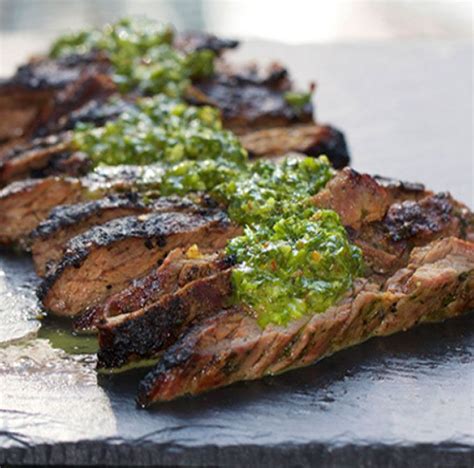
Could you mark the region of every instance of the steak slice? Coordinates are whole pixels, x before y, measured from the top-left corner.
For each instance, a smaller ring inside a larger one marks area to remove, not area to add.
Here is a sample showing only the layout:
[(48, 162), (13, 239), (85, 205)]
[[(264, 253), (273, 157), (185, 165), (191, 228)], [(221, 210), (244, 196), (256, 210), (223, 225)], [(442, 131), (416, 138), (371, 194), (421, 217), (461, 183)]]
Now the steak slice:
[(285, 100), (285, 93), (291, 89), (291, 83), (286, 69), (280, 65), (274, 63), (267, 72), (262, 73), (254, 67), (247, 68), (241, 72), (231, 69), (220, 70), (212, 77), (195, 82), (187, 98), (190, 103), (197, 104), (208, 104), (221, 109), (224, 127), (239, 135), (252, 131), (276, 127), (282, 127), (294, 124), (308, 123), (313, 121), (313, 105), (309, 103), (300, 108), (293, 107)]
[(55, 159), (61, 159), (70, 156), (71, 152), (69, 148), (71, 137), (69, 133), (62, 134), (34, 140), (30, 144), (16, 146), (2, 155), (0, 162), (0, 186), (12, 181), (29, 177), (52, 164)]
[(82, 194), (81, 180), (70, 178), (50, 177), (48, 178), (34, 180), (30, 179), (14, 182), (0, 191), (0, 245), (6, 245), (25, 241), (30, 231), (36, 227), (39, 222), (48, 216), (49, 211), (55, 206), (80, 201)]
[(140, 383), (137, 401), (142, 406), (147, 406), (154, 402), (170, 400), (188, 394), (195, 394), (242, 380), (250, 380), (308, 365), (341, 349), (360, 343), (375, 335), (387, 335), (410, 328), (421, 322), (441, 320), (461, 314), (468, 308), (474, 306), (474, 244), (453, 238), (448, 238), (414, 251), (409, 266), (387, 282), (387, 288), (379, 290), (378, 286), (364, 281), (358, 283), (350, 294), (325, 312), (290, 323), (287, 327), (271, 326), (261, 329), (251, 315), (240, 307), (225, 310), (195, 326), (166, 351), (155, 368)]
[(53, 271), (55, 266), (61, 259), (64, 253), (64, 248), (69, 240), (96, 225), (100, 225), (116, 218), (146, 213), (151, 210), (136, 193), (132, 193), (124, 195), (111, 195), (102, 199), (70, 205), (64, 205), (54, 208), (50, 213), (47, 219), (40, 223), (36, 229), (31, 233), (32, 243), (31, 248), (36, 271), (40, 277)]
[(115, 119), (122, 113), (132, 108), (132, 104), (120, 99), (105, 101), (95, 99), (87, 102), (82, 107), (62, 116), (50, 124), (48, 133), (55, 132), (45, 137), (36, 138), (29, 142), (21, 142), (15, 145), (7, 145), (0, 155), (0, 184), (4, 184), (17, 179), (29, 177), (44, 177), (50, 175), (58, 175), (83, 176), (91, 169), (91, 162), (88, 155), (74, 150), (71, 142), (73, 135), (72, 131), (79, 123), (101, 126), (107, 122)]
[(447, 194), (430, 194), (418, 200), (407, 200), (391, 204), (382, 219), (364, 225), (358, 230), (350, 230), (351, 238), (363, 251), (367, 266), (373, 274), (372, 279), (376, 280), (378, 274), (383, 281), (387, 274), (391, 274), (405, 265), (414, 247), (421, 246), (440, 238), (452, 236), (466, 240), (474, 231), (474, 223), (473, 214), (463, 205), (455, 201)]
[(94, 198), (99, 198), (110, 193), (128, 192), (142, 189), (154, 189), (154, 179), (159, 169), (153, 166), (117, 166), (99, 168), (82, 178), (54, 177), (49, 177), (42, 179), (27, 179), (11, 183), (0, 191), (0, 244), (6, 245), (20, 242), (24, 248), (28, 247), (31, 240), (29, 236), (30, 232), (46, 219), (52, 209), (59, 205), (76, 203)]
[(197, 211), (201, 208), (189, 200), (177, 197), (162, 197), (152, 203), (137, 192), (129, 192), (124, 194), (107, 196), (102, 199), (70, 205), (63, 205), (52, 210), (48, 218), (40, 224), (31, 234), (32, 242), (32, 253), (36, 271), (40, 277), (53, 272), (56, 265), (63, 258), (65, 246), (69, 240), (95, 226), (101, 225), (113, 219), (152, 212), (189, 211)]
[(220, 211), (204, 210), (200, 213), (161, 213), (115, 219), (101, 226), (96, 226), (85, 233), (74, 238), (67, 244), (64, 257), (52, 275), (47, 276), (39, 290), (39, 297), (46, 309), (57, 315), (73, 316), (83, 311), (89, 306), (99, 303), (111, 295), (125, 288), (131, 280), (144, 276), (158, 264), (173, 249), (195, 244), (204, 249), (219, 249), (225, 246), (228, 239), (239, 234), (242, 230), (230, 222), (226, 214)]
[(240, 141), (252, 157), (275, 156), (280, 156), (292, 152), (296, 152), (314, 156), (326, 155), (337, 170), (349, 164), (350, 160), (349, 151), (343, 133), (333, 127), (326, 125), (312, 124), (296, 125), (292, 126), (271, 128), (249, 132), (240, 137)]
[(133, 281), (124, 290), (112, 295), (103, 303), (88, 309), (73, 321), (75, 329), (81, 331), (94, 329), (98, 321), (104, 318), (130, 313), (143, 308), (147, 305), (157, 301), (162, 295), (172, 293), (186, 284), (199, 278), (209, 276), (230, 267), (232, 263), (231, 259), (216, 253), (204, 254), (194, 245), (186, 251), (180, 248), (172, 250), (166, 257), (162, 264), (142, 278)]
[(19, 68), (15, 75), (10, 79), (1, 83), (0, 88), (0, 142), (22, 137), (27, 139), (33, 136), (43, 136), (50, 133), (50, 127), (62, 117), (93, 99), (103, 100), (116, 91), (116, 86), (108, 75), (110, 71), (110, 64), (106, 59), (98, 54), (80, 56), (74, 55), (55, 60), (44, 58), (36, 59)]
[(312, 199), (315, 206), (334, 210), (340, 215), (342, 223), (346, 226), (352, 241), (362, 249), (368, 273), (373, 281), (383, 282), (386, 277), (405, 265), (413, 248), (443, 237), (453, 236), (468, 240), (474, 234), (474, 220), (473, 215), (466, 206), (456, 201), (447, 194), (434, 194), (426, 189), (420, 184), (412, 184), (361, 174), (349, 168), (344, 168)]
[(212, 315), (228, 305), (232, 291), (231, 270), (227, 269), (212, 275), (197, 279), (187, 284), (173, 293), (165, 294), (156, 302), (129, 314), (116, 316), (108, 319), (103, 323), (98, 323), (100, 350), (98, 354), (98, 368), (116, 368), (145, 359), (152, 359), (157, 357), (159, 353), (175, 342), (182, 333), (196, 320), (201, 320)]

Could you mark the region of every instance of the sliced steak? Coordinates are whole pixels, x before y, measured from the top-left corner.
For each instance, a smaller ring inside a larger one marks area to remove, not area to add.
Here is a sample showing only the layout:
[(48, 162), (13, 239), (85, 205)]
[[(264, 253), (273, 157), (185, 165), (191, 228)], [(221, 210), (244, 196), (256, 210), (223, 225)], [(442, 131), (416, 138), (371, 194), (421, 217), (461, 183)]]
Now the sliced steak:
[(287, 69), (275, 64), (267, 73), (261, 73), (252, 67), (240, 73), (233, 70), (221, 72), (210, 78), (196, 82), (188, 99), (191, 103), (212, 105), (221, 109), (224, 127), (238, 134), (244, 134), (250, 131), (275, 127), (282, 127), (293, 124), (313, 122), (313, 105), (309, 103), (300, 108), (293, 107), (285, 100), (285, 92), (291, 89), (291, 84), (288, 78)]
[(326, 155), (329, 159), (335, 168), (341, 168), (348, 165), (350, 161), (349, 151), (342, 132), (330, 126), (313, 124), (306, 124), (304, 125), (298, 125), (260, 130), (246, 133), (240, 137), (242, 144), (247, 150), (252, 157), (273, 156), (280, 156), (292, 152), (296, 152), (314, 156)]
[(116, 86), (108, 75), (110, 68), (109, 62), (102, 56), (97, 54), (85, 56), (71, 56), (56, 60), (42, 58), (36, 59), (19, 68), (16, 74), (9, 80), (3, 82), (0, 86), (0, 142), (22, 137), (43, 136), (50, 133), (50, 127), (62, 117), (93, 99), (103, 100), (116, 91)]
[[(473, 215), (465, 206), (455, 201), (448, 194), (430, 194), (418, 200), (408, 200), (393, 203), (388, 209), (384, 217), (380, 220), (365, 224), (358, 230), (350, 230), (350, 235), (352, 239), (363, 251), (367, 266), (374, 275), (381, 275), (382, 282), (387, 274), (391, 274), (405, 265), (414, 247), (421, 246), (440, 238), (452, 236), (464, 239), (468, 239), (468, 234), (474, 232)], [(371, 277), (375, 280), (375, 276)]]
[(426, 189), (420, 184), (412, 184), (361, 174), (349, 168), (345, 168), (336, 175), (312, 200), (317, 207), (335, 210), (340, 216), (342, 221), (348, 231), (352, 241), (362, 248), (368, 269), (367, 274), (376, 282), (384, 281), (386, 277), (405, 265), (413, 248), (425, 244), (442, 237), (452, 236), (467, 239), (474, 234), (474, 224), (473, 215), (466, 206), (456, 201), (447, 194), (434, 194)]
[(353, 229), (358, 229), (363, 224), (374, 221), (381, 220), (385, 215), (390, 205), (396, 202), (402, 202), (408, 200), (418, 200), (431, 194), (422, 184), (403, 182), (378, 176), (373, 177), (367, 174), (362, 174), (351, 168), (345, 168), (339, 171), (336, 175), (318, 194), (313, 197), (313, 203), (320, 208), (332, 209), (339, 214), (344, 225)]
[(313, 197), (313, 201), (316, 206), (320, 208), (330, 209), (336, 211), (339, 215), (343, 224), (347, 227), (358, 229), (362, 224), (383, 218), (392, 200), (390, 192), (379, 184), (370, 176), (366, 174), (361, 174), (350, 168), (345, 168), (331, 180), (327, 184), (318, 194)]
[(131, 280), (145, 276), (173, 249), (195, 244), (204, 249), (219, 249), (225, 246), (228, 239), (240, 233), (240, 228), (232, 224), (223, 212), (204, 211), (200, 213), (163, 213), (143, 215), (139, 217), (127, 217), (113, 220), (101, 226), (94, 227), (85, 233), (72, 239), (67, 245), (63, 259), (53, 273), (45, 279), (39, 291), (39, 296), (45, 308), (55, 314), (59, 315), (74, 316), (90, 306), (125, 288)]
[(34, 140), (31, 143), (17, 146), (11, 149), (2, 155), (0, 162), (0, 185), (6, 184), (12, 181), (29, 177), (52, 164), (55, 159), (63, 158), (71, 154), (70, 146), (71, 134), (67, 133)]
[(440, 320), (461, 314), (474, 305), (474, 244), (451, 238), (435, 243), (413, 253), (411, 262), (403, 276), (388, 281), (389, 287), (380, 291), (376, 285), (365, 283), (357, 284), (353, 291), (337, 305), (320, 314), (293, 322), (286, 327), (271, 326), (261, 329), (254, 318), (242, 308), (237, 307), (225, 310), (195, 326), (164, 353), (158, 364), (139, 385), (138, 402), (141, 406), (147, 406), (154, 402), (166, 401), (188, 394), (195, 394), (242, 380), (250, 380), (308, 365), (340, 349), (355, 345), (375, 335), (386, 335), (405, 330), (425, 321)]
[(134, 108), (133, 104), (121, 98), (116, 98), (105, 101), (96, 99), (89, 101), (79, 108), (59, 118), (54, 128), (54, 132), (61, 132), (74, 129), (79, 124), (90, 124), (97, 127), (101, 127), (106, 123), (115, 119), (125, 112)]
[(94, 329), (98, 321), (104, 318), (130, 313), (143, 308), (147, 305), (157, 301), (162, 295), (172, 293), (186, 284), (199, 278), (209, 276), (230, 267), (232, 263), (231, 259), (217, 253), (203, 254), (194, 244), (186, 251), (180, 248), (172, 250), (166, 257), (162, 264), (142, 278), (135, 280), (122, 291), (112, 295), (103, 303), (88, 309), (74, 320), (74, 328), (81, 331)]
[(136, 215), (149, 212), (149, 207), (143, 203), (142, 199), (132, 192), (129, 196), (116, 196), (112, 195), (98, 200), (71, 205), (63, 205), (53, 209), (47, 219), (41, 223), (32, 233), (32, 253), (36, 271), (40, 277), (53, 271), (55, 266), (63, 257), (65, 245), (69, 240), (94, 226), (103, 224), (113, 219), (132, 215)]
[(230, 299), (232, 290), (231, 270), (227, 269), (210, 276), (192, 281), (173, 293), (163, 295), (158, 301), (132, 313), (113, 317), (98, 325), (100, 350), (98, 354), (98, 368), (117, 368), (140, 360), (156, 358), (159, 353), (175, 342), (182, 333), (196, 320), (201, 320), (217, 312), (227, 305)]
[(0, 191), (0, 244), (22, 243), (26, 246), (30, 244), (29, 233), (45, 220), (54, 207), (65, 204), (70, 204), (101, 197), (110, 193), (128, 192), (142, 189), (153, 189), (155, 185), (155, 177), (158, 169), (151, 166), (142, 167), (136, 166), (101, 167), (81, 178), (49, 177), (42, 179), (27, 179), (12, 183)]
[(78, 202), (82, 196), (82, 187), (79, 179), (59, 177), (49, 177), (49, 178), (33, 180), (29, 179), (12, 183), (0, 191), (0, 244), (6, 245), (23, 241), (39, 222), (47, 217), (52, 208), (62, 204)]
[(32, 253), (36, 271), (40, 277), (53, 272), (56, 265), (63, 258), (65, 246), (69, 240), (95, 226), (101, 225), (113, 219), (152, 212), (189, 211), (199, 211), (199, 206), (186, 199), (175, 197), (166, 197), (153, 201), (148, 200), (136, 192), (107, 196), (102, 199), (70, 205), (63, 205), (52, 210), (48, 218), (40, 224), (31, 234), (32, 241)]

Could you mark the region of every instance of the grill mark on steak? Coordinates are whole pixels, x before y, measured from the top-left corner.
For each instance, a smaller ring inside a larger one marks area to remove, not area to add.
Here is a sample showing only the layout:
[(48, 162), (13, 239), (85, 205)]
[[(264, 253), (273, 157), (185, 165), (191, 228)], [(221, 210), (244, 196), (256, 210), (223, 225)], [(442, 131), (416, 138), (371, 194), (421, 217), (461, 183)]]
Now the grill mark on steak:
[(348, 164), (350, 160), (348, 148), (343, 133), (333, 127), (327, 125), (308, 124), (304, 125), (297, 125), (289, 127), (280, 127), (254, 131), (246, 133), (240, 137), (240, 141), (252, 157), (275, 156), (280, 156), (293, 151), (313, 156), (326, 155), (336, 169), (342, 168)]
[(73, 151), (71, 141), (73, 136), (72, 131), (78, 123), (86, 123), (101, 126), (107, 122), (115, 119), (123, 112), (132, 107), (132, 104), (122, 100), (107, 102), (95, 98), (81, 107), (51, 121), (49, 125), (48, 136), (35, 139), (28, 143), (21, 143), (10, 147), (6, 147), (4, 151), (0, 153), (0, 184), (4, 184), (16, 179), (31, 177), (42, 177), (59, 174), (79, 176), (84, 175), (91, 167), (91, 162), (86, 154)]
[(98, 368), (109, 368), (120, 367), (135, 361), (142, 359), (154, 358), (164, 349), (176, 341), (180, 334), (186, 330), (194, 320), (201, 320), (205, 317), (209, 316), (226, 306), (232, 292), (231, 270), (227, 269), (212, 275), (192, 281), (171, 294), (165, 294), (156, 302), (144, 308), (129, 314), (117, 316), (98, 324), (100, 350), (98, 354)]
[(448, 194), (429, 194), (423, 198), (394, 203), (389, 208), (383, 219), (364, 225), (357, 231), (350, 231), (352, 240), (363, 250), (367, 265), (375, 275), (382, 275), (381, 279), (405, 265), (410, 253), (414, 247), (423, 245), (439, 238), (452, 236), (466, 239), (472, 230), (472, 215), (466, 207), (454, 200)]
[(114, 120), (123, 113), (133, 108), (134, 105), (122, 99), (117, 99), (110, 101), (105, 101), (95, 99), (88, 102), (78, 109), (60, 118), (54, 130), (56, 132), (61, 131), (72, 130), (79, 124), (91, 124), (97, 127), (103, 126), (108, 122)]
[[(139, 405), (146, 406), (154, 402), (170, 400), (186, 394), (195, 394), (241, 380), (250, 380), (310, 364), (340, 349), (362, 342), (374, 335), (383, 336), (410, 328), (420, 322), (445, 319), (460, 314), (474, 303), (474, 245), (456, 238), (446, 238), (414, 251), (403, 279), (395, 276), (388, 282), (390, 286), (383, 290), (365, 280), (355, 286), (354, 290), (337, 305), (320, 314), (291, 323), (285, 328), (270, 326), (262, 330), (248, 313), (236, 307), (223, 311), (195, 326), (164, 353), (159, 363), (140, 384), (138, 396)], [(268, 349), (269, 353), (261, 353), (260, 349)]]
[(204, 249), (219, 249), (224, 247), (228, 239), (240, 233), (241, 229), (230, 222), (226, 214), (219, 211), (203, 211), (200, 213), (166, 213), (150, 214), (139, 217), (126, 217), (110, 221), (104, 225), (95, 227), (83, 234), (74, 238), (68, 243), (63, 259), (53, 273), (44, 280), (39, 290), (39, 296), (47, 310), (59, 315), (73, 316), (84, 310), (88, 306), (101, 301), (112, 294), (124, 288), (132, 279), (144, 276), (174, 248), (196, 244)]
[(31, 235), (32, 243), (32, 251), (36, 272), (41, 277), (53, 271), (55, 266), (61, 259), (64, 253), (64, 247), (69, 240), (96, 225), (100, 225), (117, 218), (149, 212), (150, 208), (145, 205), (140, 197), (132, 192), (127, 196), (118, 196), (112, 195), (103, 199), (71, 205), (65, 205), (54, 208), (47, 219), (38, 225)]
[(60, 206), (52, 210), (48, 218), (44, 221), (31, 233), (33, 258), (37, 274), (42, 276), (53, 271), (56, 265), (64, 255), (64, 248), (69, 240), (95, 226), (101, 225), (113, 219), (153, 212), (186, 211), (199, 211), (199, 206), (186, 199), (175, 197), (163, 197), (151, 203), (146, 203), (141, 195), (135, 192), (129, 192), (118, 195), (109, 195), (102, 199), (71, 205)]
[(452, 221), (454, 208), (452, 201), (449, 195), (441, 193), (436, 195), (427, 197), (419, 201), (414, 201), (410, 200), (394, 204), (388, 210), (384, 220), (384, 224), (391, 240), (397, 242), (415, 237), (419, 237), (430, 236), (434, 233), (438, 233), (444, 230), (446, 225)]

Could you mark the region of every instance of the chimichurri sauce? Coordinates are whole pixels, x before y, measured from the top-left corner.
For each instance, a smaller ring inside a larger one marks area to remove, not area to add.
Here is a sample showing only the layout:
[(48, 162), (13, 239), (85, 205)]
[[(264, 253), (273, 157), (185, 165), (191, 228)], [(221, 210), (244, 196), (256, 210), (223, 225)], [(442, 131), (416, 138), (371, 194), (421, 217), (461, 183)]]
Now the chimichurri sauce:
[[(192, 76), (212, 73), (214, 54), (208, 51), (185, 54), (172, 48), (173, 31), (169, 26), (148, 22), (122, 20), (101, 30), (84, 32), (60, 38), (51, 48), (51, 56), (56, 57), (72, 53), (106, 52), (114, 68), (114, 78), (123, 90), (134, 90), (157, 95), (152, 98), (143, 98), (116, 119), (98, 128), (80, 124), (74, 131), (73, 148), (87, 153), (95, 165), (145, 164), (158, 163), (160, 168), (151, 177), (152, 186), (162, 195), (206, 192), (226, 206), (231, 219), (245, 227), (244, 235), (231, 240), (226, 251), (236, 257), (238, 264), (233, 273), (236, 301), (250, 306), (262, 327), (272, 324), (284, 325), (303, 316), (322, 312), (335, 303), (350, 286), (362, 267), (361, 251), (351, 244), (337, 214), (329, 210), (319, 210), (311, 205), (310, 197), (322, 189), (335, 173), (326, 157), (296, 159), (291, 157), (278, 165), (270, 161), (249, 162), (247, 153), (236, 136), (223, 129), (219, 111), (210, 107), (194, 107), (186, 105), (179, 99)], [(289, 103), (297, 108), (305, 105), (311, 97), (309, 93), (287, 93), (285, 97)], [(147, 180), (136, 185), (141, 189), (151, 182)]]
[(163, 94), (174, 97), (181, 96), (188, 86), (191, 78), (213, 75), (215, 54), (209, 50), (197, 50), (188, 54), (173, 48), (174, 30), (170, 25), (143, 19), (123, 19), (115, 23), (107, 25), (102, 29), (96, 29), (65, 35), (56, 40), (50, 50), (50, 57), (56, 58), (72, 54), (85, 54), (93, 52), (101, 52), (107, 56), (113, 67), (113, 78), (121, 91), (126, 92), (134, 90), (146, 95)]

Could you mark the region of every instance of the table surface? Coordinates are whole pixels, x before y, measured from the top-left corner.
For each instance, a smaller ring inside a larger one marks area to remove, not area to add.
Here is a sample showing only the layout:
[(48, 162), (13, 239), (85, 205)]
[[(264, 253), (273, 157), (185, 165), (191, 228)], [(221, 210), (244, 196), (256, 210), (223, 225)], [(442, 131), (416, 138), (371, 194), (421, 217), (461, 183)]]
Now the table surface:
[[(427, 326), (391, 337), (373, 340), (304, 369), (252, 383), (242, 383), (192, 399), (185, 399), (146, 411), (136, 409), (133, 398), (139, 376), (135, 374), (97, 379), (92, 356), (68, 355), (43, 338), (26, 340), (36, 333), (34, 290), (35, 279), (29, 259), (6, 253), (0, 255), (0, 340), (5, 344), (0, 349), (0, 463), (150, 464), (311, 465), (339, 466), (359, 464), (367, 466), (473, 466), (474, 457), (474, 315), (441, 324)], [(338, 125), (346, 132), (356, 169), (424, 183), (435, 190), (448, 190), (465, 203), (473, 205), (472, 112), (472, 46), (462, 42), (421, 42), (291, 46), (257, 41), (244, 45), (236, 59), (277, 57), (287, 64), (301, 85), (316, 77), (319, 84), (316, 101), (318, 120)]]

